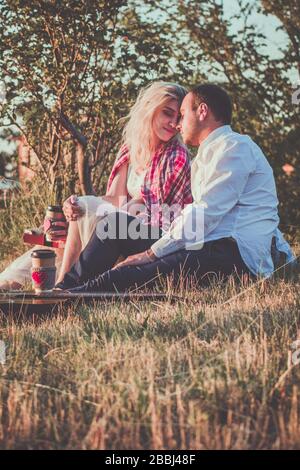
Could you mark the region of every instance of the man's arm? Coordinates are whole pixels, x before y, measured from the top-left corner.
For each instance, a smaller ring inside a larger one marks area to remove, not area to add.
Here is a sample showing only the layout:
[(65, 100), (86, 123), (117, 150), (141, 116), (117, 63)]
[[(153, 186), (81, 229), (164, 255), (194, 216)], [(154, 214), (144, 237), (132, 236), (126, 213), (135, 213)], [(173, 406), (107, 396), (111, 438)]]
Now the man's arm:
[[(197, 243), (197, 248), (200, 249), (204, 242), (207, 235), (213, 231), (221, 222), (223, 218), (237, 203), (244, 189), (250, 174), (255, 168), (255, 162), (250, 148), (247, 143), (238, 141), (228, 140), (223, 146), (216, 151), (209, 162), (206, 166), (202, 166), (195, 176), (195, 181), (201, 185), (201, 199), (195, 201), (184, 209), (181, 214), (172, 224), (169, 231), (160, 239), (151, 246), (151, 251), (158, 258), (162, 257), (184, 248), (189, 248), (193, 244)], [(196, 249), (194, 245), (192, 249)]]

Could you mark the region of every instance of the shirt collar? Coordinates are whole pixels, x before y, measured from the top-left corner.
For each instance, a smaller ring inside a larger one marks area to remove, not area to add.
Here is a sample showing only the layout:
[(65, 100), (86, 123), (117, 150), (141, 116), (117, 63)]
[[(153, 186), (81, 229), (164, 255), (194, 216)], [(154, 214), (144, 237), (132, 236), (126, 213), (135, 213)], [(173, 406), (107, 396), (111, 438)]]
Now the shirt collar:
[(210, 133), (201, 143), (198, 149), (198, 154), (204, 150), (204, 148), (211, 144), (211, 142), (217, 138), (222, 135), (225, 135), (233, 131), (230, 125), (224, 125), (220, 127), (219, 127)]

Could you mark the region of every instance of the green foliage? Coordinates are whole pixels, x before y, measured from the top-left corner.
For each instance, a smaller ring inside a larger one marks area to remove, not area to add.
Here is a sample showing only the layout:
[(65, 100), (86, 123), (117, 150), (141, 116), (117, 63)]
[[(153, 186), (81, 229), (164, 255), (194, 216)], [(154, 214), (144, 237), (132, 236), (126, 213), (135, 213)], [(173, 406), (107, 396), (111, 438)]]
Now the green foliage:
[[(90, 191), (88, 185), (89, 173), (93, 172), (94, 183), (97, 188), (111, 161), (115, 156), (120, 138), (119, 118), (125, 115), (136, 94), (137, 87), (151, 79), (153, 74), (164, 75), (168, 69), (167, 63), (168, 49), (166, 42), (157, 41), (157, 29), (152, 25), (144, 24), (139, 14), (124, 0), (112, 1), (31, 1), (5, 0), (0, 4), (0, 79), (5, 80), (7, 91), (7, 102), (2, 111), (3, 123), (16, 125), (25, 136), (39, 159), (39, 172), (52, 187), (56, 187), (61, 198), (64, 186), (73, 191), (78, 172), (82, 192)], [(62, 114), (68, 118), (87, 143), (82, 168), (76, 167), (77, 149), (74, 137), (67, 132), (62, 119)]]
[[(249, 134), (263, 149), (274, 170), (277, 183), (283, 229), (293, 234), (300, 229), (300, 123), (299, 116), (300, 106), (292, 103), (293, 86), (292, 78), (298, 70), (300, 90), (300, 8), (298, 0), (291, 0), (278, 2), (272, 0), (257, 2), (245, 0), (239, 1), (239, 12), (225, 17), (223, 2), (190, 0), (170, 1), (166, 10), (166, 28), (172, 29), (175, 40), (173, 44), (174, 57), (186, 83), (194, 84), (209, 80), (218, 81), (227, 89), (233, 99), (234, 106), (233, 127), (239, 132)], [(286, 44), (282, 44), (279, 58), (270, 57), (265, 48), (267, 38), (264, 32), (260, 32), (254, 20), (256, 13), (276, 16), (281, 22), (280, 28), (286, 35)], [(285, 174), (282, 168), (287, 162), (295, 168), (292, 174)], [(161, 2), (146, 2), (158, 10), (163, 8)]]
[[(0, 78), (6, 81), (7, 101), (2, 110), (2, 124), (14, 123), (23, 132), (35, 151), (40, 162), (38, 171), (61, 201), (62, 195), (73, 192), (90, 193), (92, 189), (89, 180), (91, 175), (97, 194), (104, 190), (107, 176), (118, 147), (121, 131), (118, 120), (125, 115), (136, 97), (139, 88), (152, 80), (161, 79), (176, 81), (188, 86), (208, 80), (221, 82), (232, 95), (234, 104), (234, 127), (237, 131), (249, 134), (262, 147), (274, 170), (277, 183), (283, 229), (294, 234), (300, 223), (299, 194), (300, 188), (300, 149), (299, 106), (292, 103), (292, 77), (300, 76), (299, 46), (300, 42), (299, 4), (297, 0), (280, 1), (270, 0), (238, 0), (239, 8), (237, 13), (225, 16), (223, 2), (190, 0), (171, 0), (166, 3), (155, 0), (131, 1), (48, 1), (4, 0), (0, 6)], [(265, 32), (258, 30), (255, 20), (256, 13), (277, 17), (286, 38), (276, 57), (270, 57), (266, 49), (267, 40)], [(71, 133), (61, 117), (66, 116), (76, 132)], [(80, 138), (84, 146), (84, 158), (80, 160), (78, 150)], [(287, 163), (295, 168), (289, 175), (281, 168)]]

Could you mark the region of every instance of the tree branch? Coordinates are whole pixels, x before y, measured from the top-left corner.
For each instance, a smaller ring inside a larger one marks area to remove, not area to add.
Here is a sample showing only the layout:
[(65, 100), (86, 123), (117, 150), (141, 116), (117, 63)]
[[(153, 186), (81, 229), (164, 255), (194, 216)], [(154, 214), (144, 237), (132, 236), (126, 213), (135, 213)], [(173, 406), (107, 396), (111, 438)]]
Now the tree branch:
[(87, 145), (87, 141), (86, 137), (75, 128), (75, 127), (63, 112), (64, 111), (61, 111), (59, 117), (60, 122), (63, 127), (70, 133), (76, 142), (78, 142), (84, 149)]

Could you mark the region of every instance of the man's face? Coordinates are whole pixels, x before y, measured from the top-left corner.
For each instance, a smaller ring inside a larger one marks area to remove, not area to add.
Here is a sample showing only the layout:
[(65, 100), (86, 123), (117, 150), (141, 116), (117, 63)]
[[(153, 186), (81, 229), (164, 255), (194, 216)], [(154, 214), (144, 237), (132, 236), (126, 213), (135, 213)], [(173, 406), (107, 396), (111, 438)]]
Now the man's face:
[(180, 123), (178, 127), (181, 133), (184, 143), (190, 145), (195, 146), (199, 146), (199, 133), (202, 127), (197, 112), (197, 107), (195, 103), (195, 99), (194, 95), (190, 91), (185, 97), (182, 103), (180, 110), (181, 118)]

